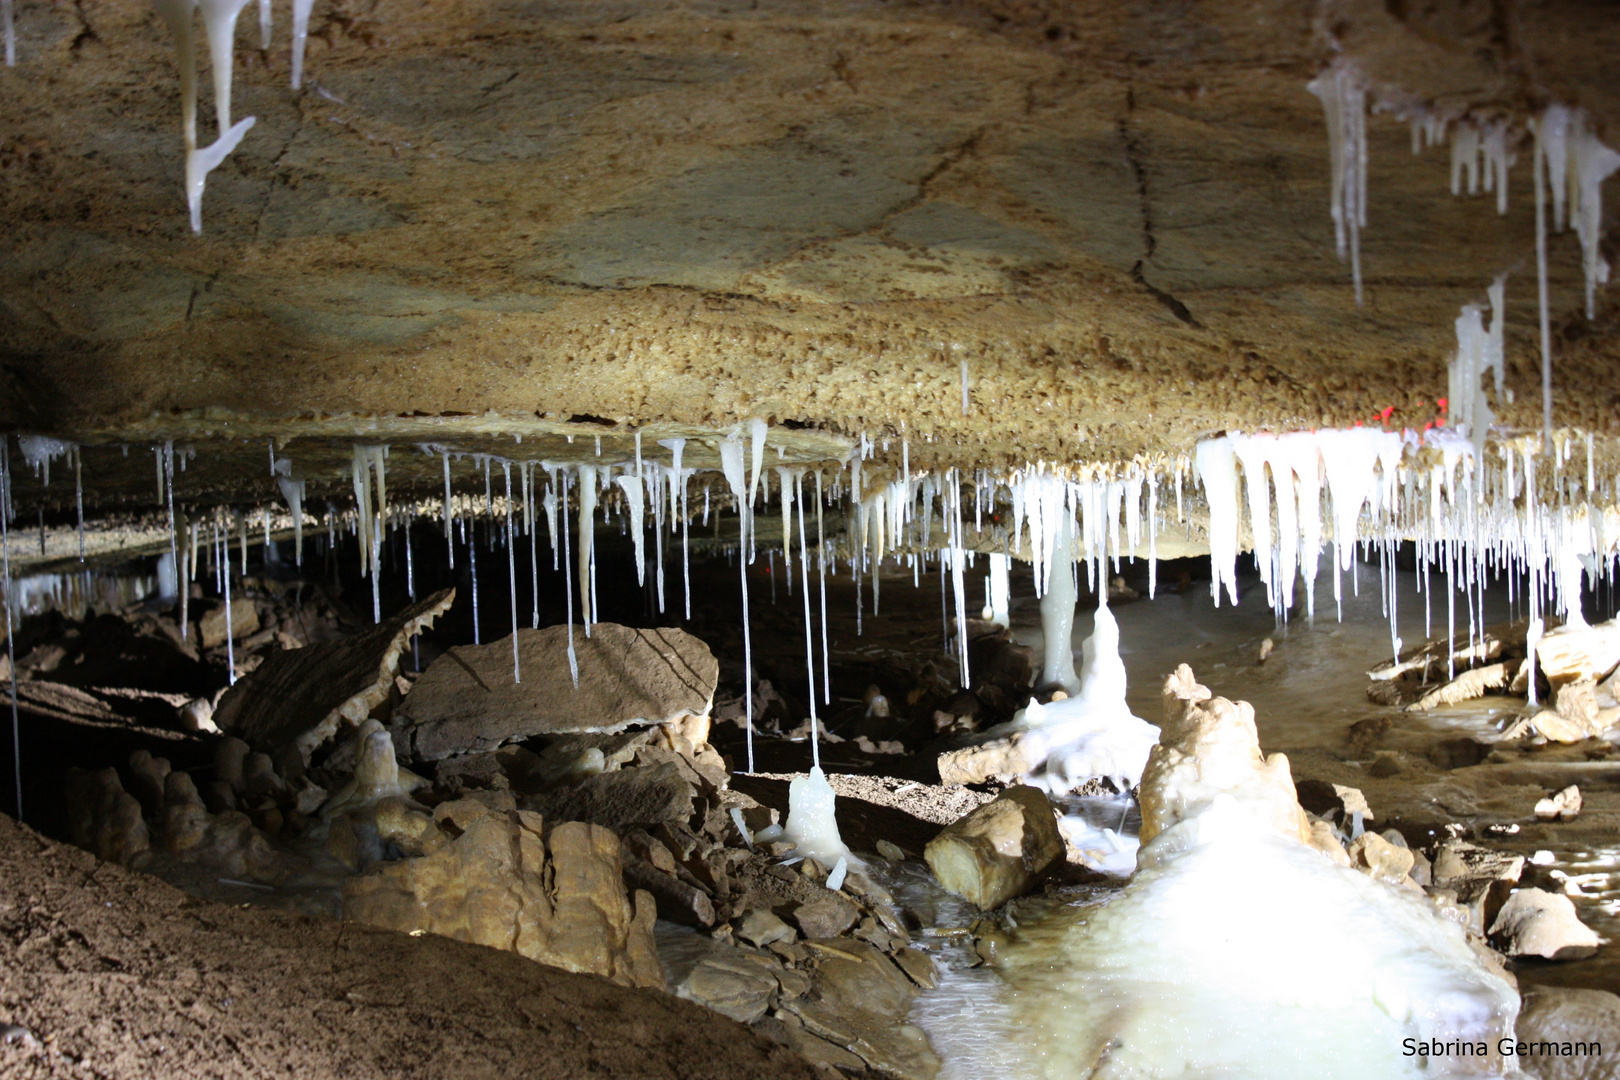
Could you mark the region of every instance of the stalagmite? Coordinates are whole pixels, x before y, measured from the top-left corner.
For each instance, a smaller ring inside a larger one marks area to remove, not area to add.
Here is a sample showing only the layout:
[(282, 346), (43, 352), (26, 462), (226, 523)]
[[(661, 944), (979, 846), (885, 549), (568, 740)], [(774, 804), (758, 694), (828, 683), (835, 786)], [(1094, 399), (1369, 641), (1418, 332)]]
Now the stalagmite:
[(1337, 250), (1341, 260), (1348, 256), (1351, 263), (1356, 303), (1361, 305), (1363, 296), (1359, 241), (1360, 230), (1366, 226), (1366, 170), (1367, 156), (1365, 132), (1366, 89), (1359, 74), (1347, 60), (1340, 59), (1310, 82), (1306, 88), (1322, 102), (1330, 142), (1331, 186), (1330, 212), (1334, 223)]
[(807, 775), (794, 778), (789, 784), (789, 809), (787, 819), (783, 826), (783, 840), (794, 845), (792, 856), (812, 858), (824, 866), (832, 866), (842, 859), (859, 870), (864, 864), (851, 853), (841, 838), (835, 818), (836, 795), (819, 764), (813, 766)]

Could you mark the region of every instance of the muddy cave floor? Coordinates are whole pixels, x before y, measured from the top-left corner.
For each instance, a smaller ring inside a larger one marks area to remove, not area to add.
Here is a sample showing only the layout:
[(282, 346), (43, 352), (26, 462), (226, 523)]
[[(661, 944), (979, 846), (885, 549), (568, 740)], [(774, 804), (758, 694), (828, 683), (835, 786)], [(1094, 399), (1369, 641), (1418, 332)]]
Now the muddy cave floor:
[[(30, 829), (0, 822), (0, 926), (6, 927), (12, 961), (0, 966), (0, 1021), (92, 1048), (101, 1076), (190, 1075), (188, 1062), (208, 1061), (204, 1075), (492, 1076), (520, 1063), (536, 1075), (696, 1076), (811, 1075), (801, 1061), (723, 1017), (667, 995), (623, 988), (461, 942), (404, 936), (275, 908), (313, 905), (214, 884), (186, 893), (53, 840), (64, 837), (61, 776), (69, 766), (123, 765), (135, 748), (169, 756), (178, 769), (211, 761), (210, 739), (155, 728), (91, 724), (24, 710), (21, 738)], [(1607, 941), (1595, 958), (1569, 962), (1512, 962), (1521, 983), (1611, 989), (1620, 978), (1620, 751), (1599, 739), (1572, 746), (1488, 745), (1514, 699), (1488, 698), (1417, 715), (1368, 701), (1366, 671), (1390, 654), (1376, 565), (1361, 564), (1359, 595), (1345, 574), (1342, 622), (1337, 617), (1326, 559), (1313, 621), (1301, 609), (1279, 626), (1252, 571), (1237, 610), (1210, 604), (1206, 559), (1160, 564), (1158, 597), (1146, 599), (1146, 564), (1126, 562), (1121, 573), (1142, 598), (1115, 604), (1134, 713), (1157, 722), (1162, 678), (1183, 661), (1217, 694), (1254, 703), (1263, 749), (1288, 753), (1296, 781), (1321, 780), (1362, 789), (1381, 828), (1399, 827), (1415, 844), (1449, 826), (1486, 845), (1528, 855), (1546, 849), (1581, 886), (1579, 916)], [(822, 760), (840, 793), (838, 823), (854, 851), (872, 851), (881, 837), (915, 857), (939, 828), (988, 796), (938, 784), (934, 711), (955, 696), (955, 659), (943, 651), (940, 579), (936, 569), (913, 587), (910, 571), (884, 574), (878, 616), (868, 611), (856, 636), (854, 583), (843, 573), (827, 580), (834, 703), (821, 714), (838, 742), (823, 743)], [(809, 743), (779, 735), (805, 715), (802, 598), (788, 593), (783, 566), (762, 555), (752, 575), (753, 646), (764, 718), (755, 741), (755, 775), (734, 777), (733, 786), (786, 813), (788, 775), (808, 767)], [(747, 756), (742, 728), (727, 721), (743, 691), (737, 568), (718, 558), (692, 563), (693, 630), (722, 661), (712, 743), (741, 771)], [(679, 561), (670, 565), (668, 616), (657, 616), (649, 591), (604, 578), (602, 615), (629, 623), (679, 623)], [(1019, 643), (1040, 647), (1039, 612), (1027, 566), (1014, 566), (1011, 632)], [(1539, 823), (1531, 811), (1537, 799), (1570, 783), (1580, 784), (1586, 808), (1573, 822)], [(463, 599), (420, 644), (422, 662), (471, 636), (469, 604)], [(1399, 573), (1399, 632), (1407, 644), (1425, 639), (1423, 599), (1410, 572)], [(76, 1075), (63, 1060), (25, 1055), (1, 1045), (6, 1075)], [(508, 631), (505, 580), (485, 579), (484, 640)], [(895, 718), (867, 718), (864, 687), (877, 685), (893, 703)], [(1073, 643), (1078, 657), (1095, 604), (1083, 584)], [(1351, 726), (1378, 716), (1392, 721), (1380, 735), (1351, 744)], [(1510, 617), (1505, 588), (1486, 594), (1486, 624)], [(1087, 874), (1070, 867), (1047, 885), (1055, 901)], [(985, 598), (982, 562), (967, 584), (970, 609)], [(342, 590), (355, 610), (370, 604), (357, 578)], [(1587, 595), (1589, 618), (1613, 613), (1610, 597)], [(1445, 631), (1443, 600), (1432, 611), (1434, 633)], [(917, 921), (960, 914), (944, 906)], [(224, 679), (219, 666), (197, 677)]]

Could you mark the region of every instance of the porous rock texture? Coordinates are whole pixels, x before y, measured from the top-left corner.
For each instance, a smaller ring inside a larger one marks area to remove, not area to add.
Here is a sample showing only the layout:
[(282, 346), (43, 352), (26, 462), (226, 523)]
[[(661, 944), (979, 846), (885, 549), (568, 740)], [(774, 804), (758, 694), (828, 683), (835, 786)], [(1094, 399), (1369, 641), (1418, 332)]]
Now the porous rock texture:
[(41, 1045), (0, 1041), (0, 1074), (24, 1080), (92, 1075), (113, 1078), (244, 1078), (286, 1073), (354, 1078), (493, 1078), (521, 1074), (546, 1080), (592, 1075), (729, 1080), (766, 1076), (809, 1080), (814, 1071), (791, 1051), (765, 1043), (734, 1022), (663, 993), (628, 988), (438, 936), (413, 937), (365, 926), (199, 901), (147, 875), (129, 872), (0, 818), (0, 1023), (25, 1027)]
[[(136, 0), (21, 7), (17, 67), (0, 72), (0, 214), (10, 230), (0, 265), (0, 425), (98, 438), (278, 434), (296, 440), (333, 416), (600, 421), (591, 431), (659, 421), (721, 429), (752, 415), (832, 429), (910, 431), (912, 459), (1115, 459), (1223, 429), (1351, 424), (1390, 406), (1414, 428), (1435, 416), (1458, 307), (1510, 269), (1506, 424), (1539, 423), (1532, 242), (1528, 145), (1519, 147), (1506, 217), (1486, 198), (1452, 198), (1445, 148), (1413, 156), (1405, 124), (1370, 116), (1365, 308), (1357, 308), (1328, 222), (1328, 146), (1320, 107), (1304, 86), (1334, 54), (1355, 59), (1380, 97), (1521, 122), (1549, 100), (1586, 107), (1601, 138), (1620, 143), (1620, 84), (1610, 77), (1620, 26), (1612, 6), (1580, 1), (1406, 4), (1351, 0), (1121, 4), (1106, 0), (956, 0), (944, 3), (811, 2), (669, 7), (649, 0), (465, 3), (460, 0), (320, 0), (315, 9), (304, 90), (289, 91), (286, 11), (266, 52), (247, 18), (238, 29), (234, 110), (258, 123), (208, 183), (200, 238), (186, 228), (175, 55), (162, 20)], [(1615, 422), (1613, 289), (1592, 324), (1580, 312), (1579, 249), (1568, 234), (1551, 242), (1557, 420), (1607, 433)], [(93, 497), (150, 497), (151, 463), (107, 456), (87, 469)], [(262, 443), (242, 442), (238, 477), (266, 488)], [(965, 416), (959, 398), (963, 360), (973, 395)], [(214, 126), (205, 89), (202, 139)]]

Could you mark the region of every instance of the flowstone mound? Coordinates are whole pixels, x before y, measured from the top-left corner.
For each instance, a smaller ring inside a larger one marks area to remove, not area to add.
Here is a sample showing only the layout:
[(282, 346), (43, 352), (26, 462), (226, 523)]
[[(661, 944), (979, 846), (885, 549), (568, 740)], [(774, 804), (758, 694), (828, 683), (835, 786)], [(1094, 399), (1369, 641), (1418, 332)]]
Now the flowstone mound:
[[(1137, 873), (1122, 891), (1104, 902), (1064, 910), (1042, 923), (1024, 926), (1001, 969), (1007, 986), (998, 1005), (1021, 1046), (1035, 1048), (1003, 1076), (1253, 1077), (1258, 1078), (1501, 1075), (1513, 1065), (1498, 1054), (1497, 1040), (1512, 1034), (1519, 1003), (1515, 988), (1417, 890), (1387, 884), (1327, 857), (1294, 797), (1286, 759), (1260, 756), (1249, 706), (1213, 697), (1184, 665), (1166, 682), (1164, 736), (1143, 778), (1144, 836)], [(920, 1011), (951, 1076), (977, 1076), (975, 1058), (1006, 1051), (972, 1034), (955, 1034), (941, 1009)], [(1427, 1059), (1404, 1054), (1409, 1042), (1423, 1043)]]

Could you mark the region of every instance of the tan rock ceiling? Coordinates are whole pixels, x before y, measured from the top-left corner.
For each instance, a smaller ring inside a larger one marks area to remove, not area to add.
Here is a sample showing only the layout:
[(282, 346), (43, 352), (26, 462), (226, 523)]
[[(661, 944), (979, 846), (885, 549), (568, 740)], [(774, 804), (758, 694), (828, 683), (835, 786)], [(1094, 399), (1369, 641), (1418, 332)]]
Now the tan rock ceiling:
[[(287, 10), (278, 2), (274, 48), (258, 52), (251, 8), (239, 29), (234, 112), (258, 123), (208, 184), (201, 238), (186, 229), (175, 58), (166, 29), (143, 0), (21, 1), (17, 67), (0, 73), (0, 364), (0, 425), (108, 441), (216, 434), (298, 436), (310, 418), (483, 415), (561, 422), (570, 417), (721, 428), (753, 415), (846, 433), (908, 432), (915, 461), (1094, 460), (1186, 447), (1209, 431), (1347, 424), (1394, 405), (1396, 423), (1433, 418), (1458, 307), (1508, 271), (1508, 424), (1540, 423), (1529, 152), (1521, 147), (1505, 218), (1487, 198), (1452, 198), (1446, 149), (1411, 155), (1406, 125), (1371, 116), (1366, 307), (1356, 308), (1327, 213), (1328, 148), (1320, 105), (1303, 87), (1340, 45), (1378, 86), (1452, 111), (1522, 120), (1550, 100), (1587, 107), (1605, 140), (1620, 144), (1620, 10), (1601, 2), (1028, 2), (884, 3), (417, 0), (320, 0), (302, 93), (288, 90)], [(1575, 238), (1552, 239), (1558, 422), (1611, 434), (1617, 427), (1617, 287), (1586, 322)], [(973, 402), (962, 416), (959, 363), (967, 360)], [(203, 140), (212, 139), (212, 100), (203, 94)], [(127, 474), (149, 491), (150, 462)]]

